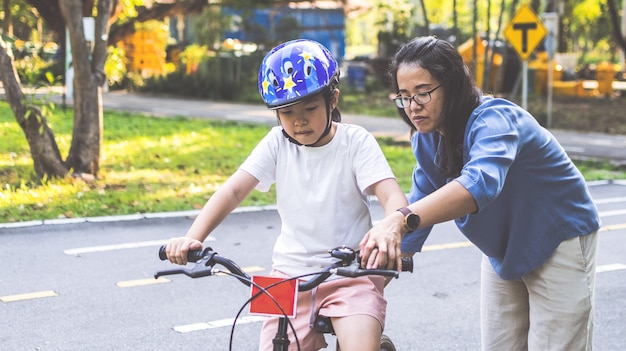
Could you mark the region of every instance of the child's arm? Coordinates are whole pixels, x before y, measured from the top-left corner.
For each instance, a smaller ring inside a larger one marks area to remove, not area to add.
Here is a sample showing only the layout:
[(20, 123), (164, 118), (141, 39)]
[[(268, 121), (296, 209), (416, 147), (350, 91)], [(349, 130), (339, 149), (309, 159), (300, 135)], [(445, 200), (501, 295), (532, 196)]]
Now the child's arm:
[(402, 191), (396, 179), (392, 178), (388, 178), (372, 185), (371, 188), (372, 193), (377, 197), (384, 210), (386, 216), (390, 215), (399, 208), (408, 206), (408, 201), (405, 194)]
[(202, 249), (202, 243), (206, 238), (224, 219), (229, 214), (246, 198), (259, 182), (256, 178), (246, 172), (238, 169), (210, 198), (200, 212), (194, 221), (184, 237), (173, 238), (168, 241), (166, 252), (170, 262), (183, 265), (187, 263), (187, 252), (191, 249)]

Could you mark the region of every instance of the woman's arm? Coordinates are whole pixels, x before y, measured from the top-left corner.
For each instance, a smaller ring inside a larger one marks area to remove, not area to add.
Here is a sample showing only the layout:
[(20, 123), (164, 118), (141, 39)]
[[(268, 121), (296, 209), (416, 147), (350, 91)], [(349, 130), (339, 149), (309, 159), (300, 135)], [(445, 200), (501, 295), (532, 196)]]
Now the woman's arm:
[[(469, 191), (456, 181), (452, 181), (418, 201), (409, 205), (409, 209), (420, 217), (420, 228), (451, 220), (478, 211), (478, 206)], [(388, 262), (400, 261), (400, 245), (402, 237), (406, 232), (404, 225), (404, 216), (400, 212), (394, 211), (373, 227), (366, 235), (360, 244), (362, 262), (366, 262), (368, 270), (380, 267), (387, 267)]]
[[(402, 191), (396, 179), (392, 178), (385, 179), (371, 186), (372, 193), (377, 197), (383, 209), (384, 209), (385, 217), (387, 217), (394, 213), (399, 208), (408, 206), (408, 202), (406, 196)], [(384, 231), (386, 235), (379, 237), (373, 238), (374, 241), (378, 240), (380, 241), (379, 245), (375, 245), (374, 247), (382, 246), (387, 247), (387, 245), (394, 246), (400, 244), (397, 237), (394, 234), (392, 229), (388, 231)], [(397, 267), (400, 267), (400, 255), (396, 256), (394, 251), (389, 254), (388, 259), (390, 263), (396, 261)], [(363, 266), (371, 266), (375, 265), (376, 253), (368, 257), (373, 262), (369, 262), (363, 259), (361, 255)], [(370, 233), (368, 233), (361, 242), (361, 246), (367, 239)]]
[(211, 232), (248, 196), (258, 183), (257, 179), (245, 171), (237, 170), (210, 198), (200, 212), (194, 221), (184, 237), (173, 238), (168, 241), (167, 248), (167, 256), (172, 263), (183, 265), (187, 263), (187, 252), (191, 249), (202, 249), (202, 243)]

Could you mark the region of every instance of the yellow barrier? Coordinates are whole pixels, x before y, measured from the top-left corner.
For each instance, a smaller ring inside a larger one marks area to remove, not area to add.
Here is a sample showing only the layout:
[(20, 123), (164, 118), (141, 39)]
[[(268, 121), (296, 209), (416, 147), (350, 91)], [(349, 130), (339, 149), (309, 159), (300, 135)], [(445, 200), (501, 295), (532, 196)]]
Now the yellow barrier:
[(613, 84), (615, 73), (615, 65), (611, 63), (603, 62), (598, 64), (596, 72), (596, 77), (598, 84), (598, 93), (601, 95), (612, 96), (614, 92), (613, 88)]

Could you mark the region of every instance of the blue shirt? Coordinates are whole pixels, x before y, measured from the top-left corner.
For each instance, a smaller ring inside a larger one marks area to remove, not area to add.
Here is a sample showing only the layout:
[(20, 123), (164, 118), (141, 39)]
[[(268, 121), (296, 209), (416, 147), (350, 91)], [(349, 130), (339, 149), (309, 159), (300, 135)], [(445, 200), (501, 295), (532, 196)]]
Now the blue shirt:
[[(457, 181), (471, 193), (478, 207), (478, 211), (455, 220), (460, 231), (489, 258), (495, 270), (501, 278), (509, 280), (518, 278), (534, 270), (547, 260), (561, 242), (570, 238), (595, 232), (601, 227), (598, 214), (584, 179), (561, 146), (551, 133), (539, 125), (533, 116), (520, 107), (504, 99), (483, 97), (480, 104), (470, 116), (464, 135), (464, 165), (460, 175), (453, 179), (445, 179), (437, 164), (437, 153), (441, 135), (435, 132), (425, 134), (415, 133), (412, 138), (412, 148), (417, 161), (413, 174), (413, 182), (409, 197), (409, 203), (415, 202), (451, 181)], [(402, 244), (402, 252), (419, 252), (433, 227), (427, 227), (405, 235)]]

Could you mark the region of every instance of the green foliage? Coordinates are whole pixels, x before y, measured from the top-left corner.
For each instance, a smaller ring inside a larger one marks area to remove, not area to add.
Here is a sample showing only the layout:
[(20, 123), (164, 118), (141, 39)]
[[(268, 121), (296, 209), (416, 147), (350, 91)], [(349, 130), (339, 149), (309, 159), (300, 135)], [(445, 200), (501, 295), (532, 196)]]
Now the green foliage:
[(40, 88), (49, 88), (56, 84), (60, 78), (54, 76), (52, 72), (47, 71), (40, 75), (42, 76), (38, 80), (34, 82), (34, 86), (30, 86), (34, 89), (31, 93), (27, 94), (22, 102), (26, 107), (26, 109), (24, 117), (27, 119), (32, 118), (36, 118), (39, 126), (39, 133), (43, 135), (45, 122), (43, 120), (53, 115), (56, 105), (51, 99), (52, 91), (51, 89), (45, 89), (43, 94), (39, 93)]
[(204, 46), (211, 48), (213, 48), (218, 45), (224, 36), (224, 31), (231, 26), (232, 20), (230, 17), (222, 14), (219, 7), (215, 6), (209, 6), (204, 9), (200, 15), (196, 16), (191, 15), (191, 24), (196, 42)]
[(377, 15), (375, 25), (379, 45), (384, 46), (383, 53), (386, 55), (392, 55), (402, 43), (407, 42), (410, 38), (412, 33), (413, 23), (411, 18), (414, 7), (411, 3), (403, 0), (379, 0), (376, 4), (376, 13)]
[[(339, 106), (342, 111), (348, 111), (352, 114), (358, 114), (374, 116), (399, 118), (397, 109), (390, 99), (387, 91), (383, 89), (372, 87), (368, 84), (366, 87), (367, 93), (364, 99), (364, 93), (343, 85), (340, 89), (340, 102)], [(369, 80), (368, 83), (380, 85), (376, 80)]]
[[(10, 0), (9, 7), (9, 10), (13, 19), (13, 35), (17, 38), (27, 41), (34, 39), (40, 39), (36, 30), (38, 17), (37, 12), (32, 10), (31, 6), (27, 2), (26, 0)], [(3, 6), (0, 6), (0, 22), (4, 22), (7, 16), (4, 12), (5, 1), (9, 1), (9, 0), (0, 1)], [(3, 35), (8, 34), (6, 31)]]
[(138, 15), (137, 7), (144, 6), (146, 5), (144, 0), (121, 0), (120, 3), (122, 11), (118, 18), (119, 23), (124, 23), (128, 22), (134, 18)]
[(208, 47), (204, 45), (193, 44), (186, 47), (181, 54), (181, 59), (182, 63), (188, 66), (192, 65), (196, 65), (205, 61), (209, 58)]
[(587, 161), (575, 160), (574, 162), (579, 170), (583, 173), (587, 181), (605, 180), (616, 179), (625, 179), (626, 172), (623, 168), (617, 167), (607, 162)]
[(26, 56), (21, 59), (14, 61), (16, 71), (22, 84), (33, 86), (41, 82), (45, 82), (47, 79), (45, 75), (52, 65), (52, 62), (45, 60), (39, 56)]
[(105, 63), (104, 69), (107, 81), (108, 86), (114, 88), (121, 88), (126, 81), (128, 72), (127, 74), (126, 62), (127, 60), (125, 52), (122, 47), (110, 46), (108, 49), (108, 54), (107, 59)]
[(257, 75), (258, 63), (262, 59), (256, 54), (245, 56), (237, 56), (231, 53), (222, 52), (212, 56), (207, 55), (206, 47), (193, 45), (186, 49), (182, 55), (185, 65), (174, 72), (145, 79), (140, 90), (145, 91), (183, 96), (225, 100), (244, 100), (252, 96), (257, 96), (254, 102), (258, 102), (257, 87)]

